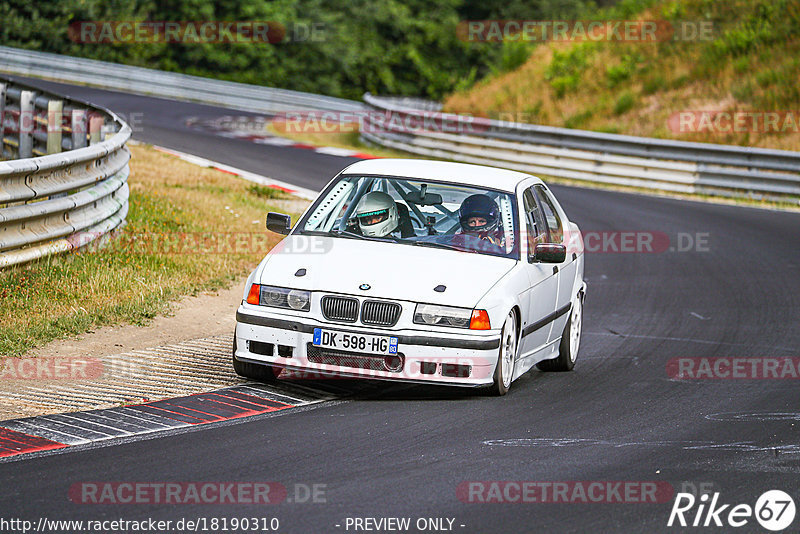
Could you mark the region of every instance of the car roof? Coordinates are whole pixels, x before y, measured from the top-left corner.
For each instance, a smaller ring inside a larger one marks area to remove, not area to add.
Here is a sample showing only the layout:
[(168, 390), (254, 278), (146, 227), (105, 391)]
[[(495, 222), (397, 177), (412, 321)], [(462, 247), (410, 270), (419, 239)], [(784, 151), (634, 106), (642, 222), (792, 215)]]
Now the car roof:
[(541, 183), (540, 179), (524, 173), (487, 166), (440, 161), (413, 159), (380, 159), (363, 160), (355, 163), (343, 170), (341, 174), (352, 175), (375, 175), (398, 176), (419, 179), (428, 179), (443, 182), (487, 187), (510, 192), (514, 192), (517, 184), (524, 180), (532, 178), (537, 182)]

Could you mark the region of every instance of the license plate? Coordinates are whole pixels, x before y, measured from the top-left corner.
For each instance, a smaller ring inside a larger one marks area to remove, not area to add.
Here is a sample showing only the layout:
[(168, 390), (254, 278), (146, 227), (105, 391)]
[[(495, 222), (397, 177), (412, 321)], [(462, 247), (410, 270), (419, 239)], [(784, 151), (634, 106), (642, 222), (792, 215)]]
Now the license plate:
[(368, 335), (333, 331), (318, 328), (314, 328), (313, 345), (318, 347), (359, 352), (387, 355), (397, 354), (398, 348), (398, 337)]

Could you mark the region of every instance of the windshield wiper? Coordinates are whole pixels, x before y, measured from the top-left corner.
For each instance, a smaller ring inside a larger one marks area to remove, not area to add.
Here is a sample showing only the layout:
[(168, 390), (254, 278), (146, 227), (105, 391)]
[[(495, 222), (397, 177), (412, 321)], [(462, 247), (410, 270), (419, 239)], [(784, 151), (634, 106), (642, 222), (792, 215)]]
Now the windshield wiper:
[(475, 252), (470, 250), (465, 249), (449, 244), (431, 241), (414, 241), (410, 242), (415, 246), (423, 246), (435, 248), (440, 248), (462, 252)]
[(330, 232), (325, 231), (313, 230), (298, 230), (298, 235), (322, 236), (329, 236)]
[(399, 242), (399, 239), (393, 236), (389, 235), (381, 237), (376, 237), (366, 236), (351, 231), (345, 230), (332, 230), (327, 234), (337, 236), (381, 242)]

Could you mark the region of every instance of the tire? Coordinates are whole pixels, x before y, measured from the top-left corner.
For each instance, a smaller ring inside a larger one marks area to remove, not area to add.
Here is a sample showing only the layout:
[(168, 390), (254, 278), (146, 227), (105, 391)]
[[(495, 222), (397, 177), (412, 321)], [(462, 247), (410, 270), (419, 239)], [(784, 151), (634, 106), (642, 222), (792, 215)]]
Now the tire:
[(265, 365), (255, 364), (238, 360), (235, 355), (237, 348), (236, 336), (234, 334), (232, 360), (234, 371), (240, 376), (262, 382), (271, 382), (276, 380), (277, 376), (275, 368), (269, 365)]
[(580, 346), (583, 310), (583, 300), (579, 293), (574, 300), (568, 321), (564, 329), (559, 347), (559, 354), (557, 358), (542, 361), (537, 364), (537, 368), (542, 371), (551, 372), (565, 372), (573, 370), (577, 357), (578, 351)]
[(509, 312), (502, 329), (498, 356), (498, 360), (494, 375), (494, 383), (489, 389), (490, 393), (497, 396), (502, 396), (506, 394), (510, 387), (515, 366), (518, 344), (517, 319), (513, 310)]

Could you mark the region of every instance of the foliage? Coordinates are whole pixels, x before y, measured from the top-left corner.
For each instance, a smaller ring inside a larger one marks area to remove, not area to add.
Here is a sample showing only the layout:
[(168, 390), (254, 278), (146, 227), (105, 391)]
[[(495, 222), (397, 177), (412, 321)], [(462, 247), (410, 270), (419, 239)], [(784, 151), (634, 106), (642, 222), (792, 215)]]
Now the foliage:
[[(61, 0), (57, 2), (29, 2), (25, 0), (10, 0), (0, 4), (0, 44), (204, 76), (360, 99), (364, 91), (385, 94), (404, 94), (439, 98), (452, 88), (477, 65), (479, 76), (488, 71), (490, 49), (458, 40), (455, 29), (460, 19), (458, 9), (462, 0), (447, 0), (433, 4), (421, 0), (373, 2), (365, 0), (257, 0), (245, 2), (198, 0), (133, 0), (129, 2), (100, 0)], [(97, 44), (76, 42), (70, 39), (69, 24), (83, 21), (131, 21), (275, 21), (287, 29), (284, 39), (277, 43), (166, 43), (162, 42)], [(320, 29), (313, 35), (309, 30), (314, 23)]]
[[(425, 0), (251, 0), (247, 2), (200, 0), (60, 0), (56, 2), (31, 2), (27, 0), (7, 0), (0, 4), (0, 44), (215, 78), (357, 99), (366, 91), (377, 94), (418, 96), (440, 99), (452, 91), (467, 89), (480, 79), (517, 69), (530, 56), (529, 44), (469, 42), (458, 37), (459, 21), (521, 19), (532, 20), (573, 19), (594, 7), (592, 0), (441, 0), (433, 3)], [(84, 21), (142, 21), (147, 22), (194, 21), (271, 21), (285, 27), (286, 35), (279, 43), (176, 43), (154, 42), (99, 44), (77, 42), (70, 38), (69, 25)], [(618, 0), (599, 0), (601, 5), (612, 4)], [(309, 31), (313, 23), (320, 30), (313, 34)]]
[(630, 91), (626, 91), (621, 94), (617, 100), (613, 110), (615, 115), (620, 115), (628, 111), (633, 108), (636, 103), (636, 98), (634, 94)]
[(593, 54), (596, 48), (592, 42), (586, 42), (562, 52), (557, 50), (553, 50), (553, 56), (552, 60), (545, 70), (545, 78), (550, 84), (559, 98), (565, 95), (566, 93), (577, 89), (581, 81), (581, 76), (589, 64), (589, 61)]
[(639, 65), (643, 60), (642, 54), (635, 53), (624, 54), (621, 59), (620, 63), (607, 66), (606, 73), (607, 83), (609, 87), (615, 87), (624, 81), (629, 80), (635, 73)]

